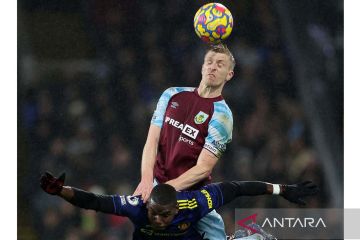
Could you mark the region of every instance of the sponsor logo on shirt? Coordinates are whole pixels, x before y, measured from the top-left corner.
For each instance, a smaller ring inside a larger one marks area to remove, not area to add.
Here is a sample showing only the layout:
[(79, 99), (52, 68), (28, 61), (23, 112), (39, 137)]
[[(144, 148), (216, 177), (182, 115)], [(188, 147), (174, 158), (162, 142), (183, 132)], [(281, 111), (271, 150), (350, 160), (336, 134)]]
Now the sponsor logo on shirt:
[(139, 198), (134, 196), (127, 196), (126, 198), (128, 203), (133, 206), (137, 206), (139, 203)]
[(214, 140), (210, 144), (205, 142), (204, 147), (205, 148), (211, 152), (218, 157), (222, 157), (220, 156), (225, 152), (226, 148), (226, 144), (224, 144)]
[(213, 146), (207, 143), (205, 143), (204, 145), (204, 149), (205, 148), (214, 154), (215, 156), (220, 157), (221, 154), (218, 149), (217, 149)]
[(202, 188), (201, 193), (203, 193), (207, 200), (208, 206), (209, 209), (213, 208), (213, 203), (210, 195), (208, 191), (204, 189), (203, 190)]
[(179, 140), (177, 141), (181, 141), (187, 143), (191, 145), (194, 145), (194, 142), (193, 141), (186, 138), (182, 136), (179, 136)]
[(209, 115), (201, 111), (195, 116), (194, 121), (196, 124), (200, 124), (204, 123), (207, 119)]
[(184, 125), (184, 124), (169, 117), (166, 117), (165, 119), (165, 123), (167, 123), (183, 131), (182, 132), (182, 133), (193, 139), (196, 139), (197, 136), (199, 132), (200, 131), (191, 126), (187, 124)]
[(212, 143), (221, 153), (225, 152), (226, 148), (226, 144), (220, 143), (219, 141), (215, 141), (215, 139)]
[(171, 102), (171, 107), (175, 109), (179, 106), (178, 102)]
[(186, 124), (182, 132), (184, 134), (194, 139), (196, 139), (197, 136), (199, 132), (200, 131)]

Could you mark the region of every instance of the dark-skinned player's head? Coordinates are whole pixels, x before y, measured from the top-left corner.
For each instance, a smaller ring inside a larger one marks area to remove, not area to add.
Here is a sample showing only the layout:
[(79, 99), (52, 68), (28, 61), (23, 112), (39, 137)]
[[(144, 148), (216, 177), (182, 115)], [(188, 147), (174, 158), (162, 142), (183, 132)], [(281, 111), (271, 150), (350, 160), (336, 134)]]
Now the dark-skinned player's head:
[(176, 190), (171, 185), (165, 184), (160, 184), (155, 186), (152, 191), (146, 205), (148, 210), (148, 218), (150, 223), (153, 228), (161, 230), (166, 228), (171, 222), (177, 213), (178, 213), (177, 196)]

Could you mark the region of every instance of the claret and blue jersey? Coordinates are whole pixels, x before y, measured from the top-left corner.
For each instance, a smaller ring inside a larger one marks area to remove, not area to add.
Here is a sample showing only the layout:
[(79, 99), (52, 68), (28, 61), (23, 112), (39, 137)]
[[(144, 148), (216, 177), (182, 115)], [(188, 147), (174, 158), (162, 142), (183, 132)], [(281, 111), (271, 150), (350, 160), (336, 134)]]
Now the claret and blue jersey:
[(133, 236), (133, 240), (150, 240), (154, 239), (159, 240), (191, 240), (198, 240), (202, 239), (201, 234), (194, 228), (198, 220), (214, 209), (215, 209), (223, 205), (223, 199), (221, 191), (218, 185), (214, 184), (210, 184), (196, 191), (183, 191), (177, 193), (177, 199), (179, 207), (179, 211), (169, 226), (164, 230), (153, 230), (149, 224), (147, 214), (147, 210), (146, 206), (140, 198), (135, 196), (125, 196), (113, 195), (114, 210), (114, 214), (128, 217), (133, 222), (135, 229)]
[[(232, 140), (233, 119), (231, 111), (224, 99), (220, 96), (213, 98), (204, 98), (199, 95), (196, 88), (188, 87), (172, 87), (163, 92), (159, 100), (151, 122), (151, 124), (155, 125), (161, 128), (159, 143), (159, 149), (154, 170), (154, 175), (158, 182), (163, 183), (176, 178), (196, 164), (199, 155), (204, 147), (219, 158), (226, 149), (226, 145)], [(191, 189), (196, 189), (210, 182), (210, 179), (206, 179)]]

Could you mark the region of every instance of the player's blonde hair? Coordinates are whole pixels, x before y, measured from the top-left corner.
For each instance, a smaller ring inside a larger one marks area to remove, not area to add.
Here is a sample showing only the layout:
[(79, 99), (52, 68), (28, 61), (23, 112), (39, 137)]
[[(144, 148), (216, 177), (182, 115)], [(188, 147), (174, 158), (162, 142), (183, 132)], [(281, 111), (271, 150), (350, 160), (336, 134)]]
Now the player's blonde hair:
[(227, 55), (228, 56), (229, 56), (231, 64), (231, 70), (234, 70), (234, 68), (236, 64), (235, 59), (233, 55), (229, 49), (226, 44), (220, 43), (218, 44), (210, 45), (210, 46), (207, 51), (206, 54), (211, 51), (218, 53), (222, 53)]

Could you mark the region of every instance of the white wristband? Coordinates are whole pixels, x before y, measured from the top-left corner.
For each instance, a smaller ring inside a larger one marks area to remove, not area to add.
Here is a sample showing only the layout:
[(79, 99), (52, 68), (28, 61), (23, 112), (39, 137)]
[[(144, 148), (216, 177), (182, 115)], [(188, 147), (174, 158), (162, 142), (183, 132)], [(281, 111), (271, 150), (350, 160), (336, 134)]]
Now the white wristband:
[(278, 184), (273, 184), (273, 195), (279, 195), (280, 193), (280, 185)]

